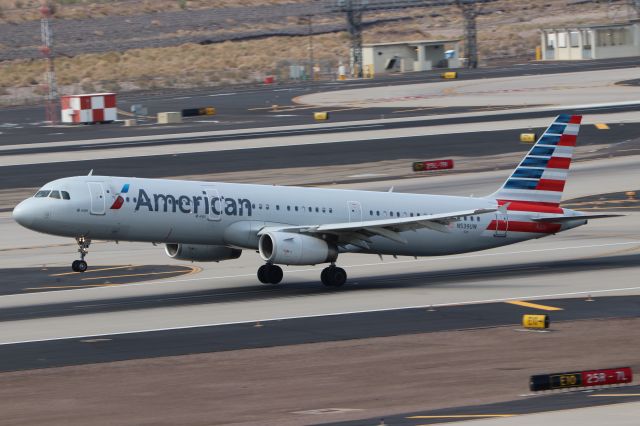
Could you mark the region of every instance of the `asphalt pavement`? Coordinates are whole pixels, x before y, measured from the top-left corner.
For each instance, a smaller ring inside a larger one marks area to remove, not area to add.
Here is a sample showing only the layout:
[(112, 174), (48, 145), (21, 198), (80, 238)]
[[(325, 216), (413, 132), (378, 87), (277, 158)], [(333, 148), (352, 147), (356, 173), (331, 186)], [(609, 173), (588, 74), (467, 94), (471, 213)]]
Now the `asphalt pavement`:
[[(536, 300), (534, 307), (508, 303), (495, 303), (427, 308), (403, 309), (243, 323), (96, 336), (0, 345), (0, 372), (10, 371), (191, 354), (292, 345), (411, 334), (508, 326), (520, 328), (523, 314), (551, 313), (552, 322), (612, 318), (635, 318), (640, 312), (640, 296), (602, 297), (592, 301), (582, 298), (543, 300)], [(151, 308), (155, 305), (174, 304), (212, 303), (216, 293), (221, 296), (224, 291), (212, 291), (210, 295), (175, 295), (147, 301), (101, 301), (85, 307), (31, 307), (23, 310), (27, 315), (15, 315), (4, 311), (2, 321), (29, 317), (29, 311), (40, 311), (39, 315), (53, 316), (61, 313), (65, 315), (137, 307)], [(301, 292), (308, 295), (319, 290), (295, 283), (256, 297), (293, 297)], [(607, 268), (622, 262), (638, 262), (638, 255), (618, 257), (603, 261), (578, 262), (566, 268), (587, 267)], [(224, 299), (240, 301), (247, 297), (255, 298), (251, 286), (239, 295), (229, 295)], [(371, 284), (379, 288), (380, 278), (365, 281), (348, 291), (366, 290)], [(412, 277), (418, 286), (438, 278), (426, 274)], [(557, 273), (557, 265), (537, 265), (538, 273), (546, 269)], [(387, 285), (395, 286), (394, 277), (380, 277), (387, 280)], [(476, 276), (483, 271), (467, 270), (469, 276)], [(554, 312), (545, 312), (550, 306)], [(485, 271), (494, 275), (496, 271)]]
[[(38, 187), (47, 182), (58, 178), (86, 174), (93, 168), (94, 174), (144, 177), (149, 178), (248, 171), (297, 167), (315, 167), (357, 164), (403, 159), (435, 159), (443, 157), (472, 157), (521, 152), (525, 153), (531, 146), (518, 142), (521, 131), (540, 130), (527, 128), (518, 130), (468, 133), (353, 141), (312, 145), (286, 146), (256, 149), (245, 149), (165, 155), (154, 155), (142, 157), (118, 158), (21, 165), (0, 167), (0, 189)], [(626, 141), (637, 137), (640, 130), (640, 123), (613, 125), (605, 132), (590, 126), (582, 126), (580, 133), (580, 146), (609, 144)], [(63, 147), (55, 148), (57, 152), (77, 149)], [(158, 141), (157, 144), (177, 143), (173, 141)], [(210, 141), (207, 137), (201, 141)]]

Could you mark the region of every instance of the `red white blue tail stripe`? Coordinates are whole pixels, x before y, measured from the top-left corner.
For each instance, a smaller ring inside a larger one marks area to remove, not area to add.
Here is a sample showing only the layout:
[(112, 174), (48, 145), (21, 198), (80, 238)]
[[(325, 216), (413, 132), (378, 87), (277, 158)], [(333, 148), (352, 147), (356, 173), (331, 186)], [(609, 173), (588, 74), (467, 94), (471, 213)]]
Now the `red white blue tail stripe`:
[(578, 115), (560, 114), (546, 130), (502, 187), (491, 196), (503, 203), (511, 201), (532, 203), (549, 206), (556, 206), (560, 203), (573, 153), (582, 116)]

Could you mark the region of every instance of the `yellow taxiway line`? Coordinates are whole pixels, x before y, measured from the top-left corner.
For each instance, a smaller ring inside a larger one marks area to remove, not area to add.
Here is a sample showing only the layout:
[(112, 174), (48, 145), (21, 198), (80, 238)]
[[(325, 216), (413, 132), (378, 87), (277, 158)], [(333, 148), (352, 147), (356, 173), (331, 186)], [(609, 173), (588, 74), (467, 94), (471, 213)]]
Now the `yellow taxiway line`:
[(118, 275), (108, 276), (92, 277), (82, 278), (81, 281), (90, 280), (109, 279), (129, 277), (144, 276), (154, 275), (169, 274), (183, 274), (192, 273), (192, 270), (184, 271), (186, 270), (177, 270), (173, 271), (155, 272), (144, 273), (130, 274)]
[(539, 304), (523, 301), (513, 300), (515, 301), (506, 301), (505, 303), (531, 308), (536, 309), (548, 311), (555, 311), (564, 310), (561, 308)]
[(125, 266), (110, 267), (106, 268), (94, 269), (89, 269), (85, 272), (84, 273), (78, 272), (70, 272), (54, 274), (49, 275), (49, 276), (54, 277), (70, 275), (79, 274), (85, 274), (91, 272), (96, 272), (110, 270), (129, 268), (135, 267), (135, 265), (123, 265)]
[(35, 287), (25, 288), (21, 289), (24, 291), (37, 290), (46, 290), (65, 289), (78, 288), (101, 287), (112, 286), (116, 286), (119, 284), (87, 284), (83, 285), (75, 285), (61, 286), (57, 286)]

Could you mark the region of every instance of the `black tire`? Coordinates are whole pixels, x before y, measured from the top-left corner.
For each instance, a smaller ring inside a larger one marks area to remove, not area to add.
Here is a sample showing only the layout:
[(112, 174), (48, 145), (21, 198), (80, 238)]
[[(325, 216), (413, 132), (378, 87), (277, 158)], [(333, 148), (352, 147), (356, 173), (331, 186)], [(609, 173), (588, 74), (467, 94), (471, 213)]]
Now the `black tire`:
[(82, 273), (86, 271), (88, 267), (87, 263), (83, 260), (79, 260), (77, 264), (77, 271)]
[(283, 277), (283, 271), (279, 266), (275, 265), (269, 265), (269, 268), (267, 269), (267, 273), (266, 275), (268, 279), (268, 282), (272, 284), (277, 284), (281, 282)]
[(269, 282), (267, 279), (267, 269), (268, 265), (263, 265), (261, 266), (260, 266), (257, 272), (257, 276), (259, 281), (264, 284), (268, 283)]
[(322, 284), (328, 287), (332, 286), (331, 285), (328, 278), (328, 273), (330, 269), (329, 267), (325, 268), (324, 268), (321, 273), (321, 280)]
[(74, 262), (73, 260), (71, 267), (74, 272), (79, 272), (78, 265), (79, 260), (75, 260)]
[(347, 275), (345, 270), (341, 268), (337, 267), (336, 267), (331, 275), (331, 279), (333, 287), (340, 287), (344, 285), (347, 279)]

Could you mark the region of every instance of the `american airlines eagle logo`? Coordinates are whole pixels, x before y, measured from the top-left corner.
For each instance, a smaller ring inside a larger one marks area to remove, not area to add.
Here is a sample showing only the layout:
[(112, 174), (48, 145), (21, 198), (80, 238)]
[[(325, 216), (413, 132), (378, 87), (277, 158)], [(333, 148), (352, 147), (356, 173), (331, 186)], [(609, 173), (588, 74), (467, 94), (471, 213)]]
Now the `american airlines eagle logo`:
[(114, 202), (110, 208), (116, 210), (121, 208), (124, 202), (124, 199), (121, 194), (125, 194), (128, 193), (130, 185), (127, 183), (128, 184), (124, 184), (121, 190), (118, 194)]

